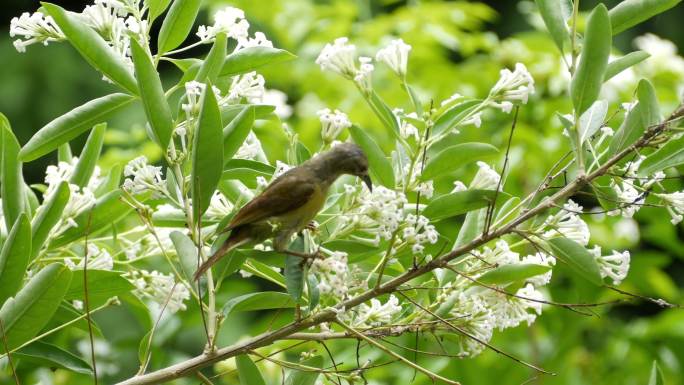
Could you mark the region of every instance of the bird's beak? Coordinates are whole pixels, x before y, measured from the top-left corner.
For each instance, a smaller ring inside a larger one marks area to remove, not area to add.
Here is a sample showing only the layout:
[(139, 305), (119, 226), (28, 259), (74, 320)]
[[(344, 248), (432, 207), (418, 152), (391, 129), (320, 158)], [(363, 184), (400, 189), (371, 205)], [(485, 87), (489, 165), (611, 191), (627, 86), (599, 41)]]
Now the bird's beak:
[(363, 175), (362, 174), (361, 178), (371, 192), (372, 192), (372, 182), (370, 176), (367, 174)]

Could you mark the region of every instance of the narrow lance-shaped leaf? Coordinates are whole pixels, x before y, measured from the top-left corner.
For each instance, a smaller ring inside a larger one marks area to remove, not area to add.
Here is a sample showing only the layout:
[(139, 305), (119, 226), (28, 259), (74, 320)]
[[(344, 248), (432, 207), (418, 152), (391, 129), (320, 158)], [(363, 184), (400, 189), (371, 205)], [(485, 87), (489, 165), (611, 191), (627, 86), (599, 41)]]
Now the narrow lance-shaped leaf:
[(635, 51), (627, 54), (608, 63), (604, 77), (604, 82), (610, 79), (625, 70), (645, 60), (650, 57), (650, 54), (644, 51)]
[(608, 62), (612, 41), (610, 26), (607, 9), (604, 4), (599, 4), (593, 10), (588, 19), (581, 55), (577, 69), (571, 81), (570, 92), (575, 109), (578, 115), (582, 113), (594, 103), (600, 92)]
[(582, 144), (602, 127), (608, 108), (608, 103), (602, 100), (598, 100), (593, 103), (591, 107), (584, 112), (580, 117), (579, 121), (580, 141)]
[(75, 138), (95, 125), (102, 122), (131, 103), (136, 97), (120, 93), (115, 93), (88, 102), (53, 120), (38, 131), (24, 146), (18, 154), (22, 161), (30, 161), (38, 158), (56, 149), (60, 146)]
[(553, 40), (562, 53), (565, 41), (569, 39), (570, 34), (567, 25), (561, 2), (561, 0), (535, 0), (543, 20)]
[(466, 190), (439, 196), (432, 200), (423, 211), (422, 214), (431, 220), (438, 220), (463, 214), (467, 212), (485, 207), (494, 200), (495, 190)]
[(28, 283), (19, 291), (15, 297), (7, 300), (0, 309), (0, 319), (4, 325), (5, 337), (0, 337), (5, 339), (9, 349), (16, 348), (34, 337), (48, 322), (57, 309), (71, 281), (72, 271), (62, 264), (54, 263), (44, 268), (30, 279)]
[(599, 267), (593, 255), (583, 246), (565, 237), (557, 237), (547, 241), (554, 255), (562, 262), (566, 263), (580, 275), (596, 285), (601, 285), (603, 282), (600, 273)]
[[(91, 307), (96, 307), (102, 305), (110, 298), (123, 295), (129, 292), (135, 288), (133, 284), (123, 277), (121, 272), (105, 270), (92, 270), (88, 267), (87, 276), (88, 299)], [(73, 278), (64, 298), (66, 300), (82, 300), (85, 298), (84, 281), (84, 271), (81, 269), (73, 272)]]
[(302, 258), (296, 256), (288, 255), (285, 258), (285, 265), (284, 272), (286, 287), (288, 292), (293, 299), (298, 303), (301, 301), (304, 287), (304, 273), (303, 269)]
[(194, 218), (199, 218), (209, 206), (213, 194), (221, 177), (223, 160), (223, 140), (221, 116), (218, 104), (210, 82), (204, 90), (193, 144), (191, 180)]
[(58, 147), (58, 162), (71, 162), (73, 155), (69, 144), (68, 142), (63, 144)]
[(467, 164), (493, 156), (498, 153), (498, 149), (490, 144), (484, 143), (462, 143), (457, 145), (451, 146), (445, 149), (429, 160), (421, 174), (421, 179), (426, 180), (433, 179), (440, 176), (444, 176), (463, 167)]
[(290, 295), (280, 292), (257, 292), (243, 295), (232, 299), (225, 303), (222, 309), (223, 316), (227, 316), (234, 312), (250, 311), (272, 309), (290, 308), (294, 307), (295, 303)]
[(159, 16), (166, 10), (171, 2), (171, 0), (145, 0), (145, 4), (147, 4), (149, 11), (148, 10), (149, 16), (149, 22), (150, 24)]
[(78, 162), (75, 167), (70, 180), (70, 183), (83, 187), (87, 185), (95, 169), (104, 141), (104, 135), (107, 127), (106, 122), (95, 126), (91, 132), (81, 153)]
[(663, 385), (665, 384), (662, 371), (661, 370), (657, 363), (658, 362), (654, 360), (652, 364), (648, 385)]
[(254, 108), (250, 106), (245, 106), (241, 112), (230, 121), (223, 130), (223, 149), (224, 161), (228, 162), (233, 156), (244, 142), (253, 126), (255, 119), (255, 113)]
[[(288, 376), (285, 381), (285, 385), (314, 385), (320, 374), (320, 371), (312, 370), (299, 370), (293, 369)], [(316, 356), (302, 362), (301, 364), (309, 367), (318, 368), (322, 368), (323, 364), (323, 358), (319, 356)]]
[(610, 22), (612, 26), (612, 33), (617, 34), (669, 9), (679, 4), (682, 0), (623, 0), (610, 10)]
[(241, 385), (265, 385), (265, 382), (259, 370), (252, 360), (245, 354), (239, 355), (235, 358), (239, 379)]
[(6, 228), (10, 229), (19, 216), (27, 210), (24, 194), (24, 190), (25, 186), (22, 174), (22, 164), (18, 158), (19, 148), (19, 144), (11, 129), (9, 122), (5, 116), (0, 113), (0, 138), (2, 146), (1, 160), (0, 187), (0, 195), (2, 198), (2, 207)]
[(658, 171), (661, 171), (667, 168), (678, 166), (684, 164), (684, 137), (668, 141), (666, 144), (655, 152), (649, 155), (641, 164), (638, 172), (640, 176), (646, 177)]
[(137, 94), (138, 90), (134, 77), (124, 62), (122, 57), (116, 53), (98, 33), (82, 21), (79, 15), (69, 12), (59, 6), (49, 3), (43, 2), (42, 4), (47, 13), (52, 17), (63, 32), (69, 41), (80, 54), (85, 58), (88, 63), (102, 73), (120, 87), (133, 94)]
[(506, 284), (514, 282), (521, 282), (525, 280), (545, 273), (549, 271), (552, 267), (538, 264), (511, 264), (509, 265), (503, 265), (488, 271), (480, 277), (479, 276), (478, 281), (487, 284)]
[(41, 208), (33, 219), (31, 224), (32, 232), (32, 254), (31, 259), (35, 258), (44, 244), (54, 226), (59, 222), (64, 209), (69, 201), (71, 191), (68, 183), (64, 181), (45, 199)]
[(226, 33), (219, 33), (216, 37), (213, 45), (209, 53), (201, 65), (197, 74), (195, 80), (203, 83), (209, 81), (215, 83), (221, 70), (227, 51), (227, 37)]
[(158, 39), (158, 50), (161, 55), (179, 46), (185, 40), (189, 33), (197, 16), (201, 4), (201, 0), (175, 0), (172, 5), (163, 22)]
[(349, 128), (350, 133), (355, 143), (362, 148), (368, 159), (371, 173), (376, 181), (389, 188), (394, 188), (395, 182), (394, 173), (391, 164), (376, 142), (363, 130), (355, 125)]
[(654, 87), (648, 80), (642, 79), (637, 86), (637, 96), (638, 102), (628, 113), (620, 127), (615, 134), (609, 148), (612, 155), (624, 149), (639, 139), (650, 125), (657, 124), (660, 119), (659, 109)]
[(274, 64), (292, 60), (296, 58), (295, 55), (285, 50), (271, 47), (250, 47), (244, 48), (232, 53), (225, 58), (220, 71), (220, 76), (224, 76), (235, 75), (250, 72), (269, 64)]
[(28, 265), (31, 253), (31, 229), (28, 218), (25, 214), (21, 214), (12, 226), (8, 236), (4, 243), (0, 252), (0, 283), (0, 304), (4, 303), (9, 297), (13, 296), (19, 288), (25, 275), (25, 271)]
[(192, 283), (195, 272), (198, 266), (198, 252), (197, 247), (187, 235), (178, 231), (174, 231), (170, 234), (170, 238), (174, 246), (177, 254), (179, 258), (182, 270), (185, 275), (186, 279)]
[(41, 366), (53, 368), (62, 368), (74, 372), (84, 374), (91, 374), (92, 370), (91, 366), (81, 358), (57, 346), (39, 341), (32, 343), (12, 354), (15, 357), (22, 359), (22, 361), (33, 363)]
[(173, 128), (173, 122), (170, 108), (166, 99), (159, 75), (150, 57), (145, 50), (136, 39), (131, 39), (131, 50), (138, 84), (145, 112), (150, 126), (154, 134), (154, 138), (164, 151), (166, 149), (171, 139)]

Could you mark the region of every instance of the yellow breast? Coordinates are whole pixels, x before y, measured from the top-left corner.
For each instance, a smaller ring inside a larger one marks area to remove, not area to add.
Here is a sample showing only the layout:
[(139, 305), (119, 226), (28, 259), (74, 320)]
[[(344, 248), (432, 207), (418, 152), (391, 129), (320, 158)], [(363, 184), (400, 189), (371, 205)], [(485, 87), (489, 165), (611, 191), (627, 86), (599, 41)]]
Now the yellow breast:
[(320, 186), (316, 186), (315, 190), (308, 201), (308, 202), (298, 208), (278, 217), (277, 221), (281, 223), (283, 227), (289, 228), (296, 232), (300, 231), (312, 221), (323, 207), (326, 200), (327, 192), (323, 190)]

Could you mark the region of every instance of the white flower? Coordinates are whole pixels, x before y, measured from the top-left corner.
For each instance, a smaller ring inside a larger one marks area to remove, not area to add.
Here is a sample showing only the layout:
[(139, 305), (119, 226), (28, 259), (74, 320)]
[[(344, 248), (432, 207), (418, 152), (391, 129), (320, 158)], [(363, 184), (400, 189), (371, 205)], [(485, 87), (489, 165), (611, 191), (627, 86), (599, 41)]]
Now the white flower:
[(272, 180), (280, 176), (292, 168), (292, 166), (278, 160), (276, 162), (276, 169), (272, 177)]
[(462, 291), (457, 293), (453, 293), (455, 306), (450, 311), (449, 315), (456, 319), (455, 323), (463, 330), (473, 337), (477, 338), (481, 343), (467, 336), (462, 336), (460, 340), (460, 346), (462, 353), (466, 356), (475, 356), (482, 352), (487, 346), (482, 343), (488, 343), (492, 337), (495, 324), (492, 313), (480, 296), (467, 294)]
[(253, 160), (259, 158), (263, 153), (263, 151), (260, 140), (258, 138), (251, 130), (245, 140), (236, 153), (234, 158), (241, 159), (249, 159)]
[(408, 214), (406, 217), (406, 225), (403, 230), (403, 241), (412, 246), (412, 252), (415, 254), (422, 254), (424, 250), (424, 244), (428, 243), (435, 244), (439, 238), (439, 234), (433, 224), (430, 224), (428, 219), (422, 215)]
[(349, 289), (348, 285), (350, 277), (346, 253), (336, 251), (324, 259), (315, 259), (310, 268), (310, 272), (316, 275), (319, 283), (318, 288), (322, 295), (331, 295), (339, 299), (344, 298)]
[(162, 167), (148, 165), (146, 156), (140, 156), (130, 161), (124, 168), (124, 177), (133, 177), (124, 181), (123, 188), (132, 194), (139, 194), (149, 191), (153, 192), (156, 196), (167, 195), (166, 185), (162, 175)]
[(71, 228), (78, 227), (78, 225), (75, 220), (79, 215), (91, 209), (95, 205), (96, 201), (94, 194), (89, 188), (85, 187), (82, 188), (76, 185), (68, 184), (71, 192), (68, 202), (61, 214), (59, 223), (51, 230), (50, 236), (55, 238)]
[(616, 194), (619, 205), (617, 209), (609, 211), (606, 215), (615, 216), (621, 213), (623, 217), (630, 218), (640, 209), (645, 199), (634, 186), (630, 181), (625, 180), (620, 184), (612, 182), (612, 187)]
[(639, 49), (645, 51), (651, 55), (647, 60), (641, 63), (640, 67), (643, 68), (652, 76), (656, 73), (665, 71), (677, 74), (681, 77), (684, 72), (684, 59), (677, 54), (677, 47), (672, 42), (661, 38), (651, 33), (647, 33), (634, 39), (634, 45)]
[(254, 38), (242, 38), (238, 40), (238, 44), (235, 50), (237, 51), (244, 48), (257, 47), (268, 47), (273, 48), (273, 43), (267, 39), (264, 33), (260, 32), (255, 32)]
[[(113, 259), (107, 250), (98, 248), (95, 244), (89, 243), (87, 249), (88, 262), (87, 267), (90, 270), (107, 270), (111, 271), (113, 268)], [(72, 270), (83, 269), (85, 262), (85, 258), (80, 258), (79, 263), (75, 264), (71, 259), (65, 259), (65, 264)]]
[(379, 300), (375, 298), (371, 299), (371, 305), (369, 306), (365, 303), (360, 305), (358, 313), (354, 321), (354, 326), (364, 326), (368, 327), (379, 326), (390, 323), (393, 316), (401, 311), (402, 309), (397, 298), (392, 293), (386, 303), (382, 304)]
[(357, 71), (355, 63), (356, 51), (356, 47), (352, 44), (348, 44), (348, 38), (344, 37), (336, 38), (333, 44), (326, 44), (325, 46), (317, 58), (315, 62), (320, 66), (322, 70), (329, 70), (337, 73), (349, 79), (354, 79)]
[(461, 181), (454, 181), (453, 183), (454, 187), (451, 192), (453, 192), (451, 193), (465, 191), (467, 190), (467, 186)]
[(245, 15), (243, 11), (234, 7), (227, 7), (217, 12), (214, 16), (214, 24), (211, 26), (207, 26), (201, 25), (198, 29), (196, 35), (204, 42), (214, 39), (218, 33), (224, 33), (229, 37), (239, 41), (247, 39), (248, 35), (249, 24), (247, 20), (245, 20)]
[(44, 46), (53, 41), (60, 41), (65, 39), (64, 34), (51, 17), (43, 15), (40, 11), (32, 14), (23, 13), (18, 17), (12, 18), (10, 22), (10, 37), (19, 36), (25, 40), (20, 39), (14, 40), (14, 45), (17, 51), (22, 53), (26, 51), (26, 47), (35, 43), (42, 43)]
[(548, 239), (558, 236), (563, 236), (585, 246), (589, 243), (590, 235), (588, 225), (579, 217), (578, 213), (581, 213), (583, 208), (571, 200), (568, 200), (560, 211), (554, 215), (548, 217), (543, 227), (551, 229), (543, 233), (542, 237)]
[(411, 49), (411, 46), (407, 44), (401, 39), (397, 39), (390, 42), (390, 44), (376, 53), (376, 60), (384, 62), (398, 75), (403, 78), (406, 74), (407, 70), (408, 56)]
[(495, 171), (488, 165), (482, 161), (478, 161), (477, 164), (479, 169), (472, 181), (469, 188), (472, 189), (495, 190), (499, 187), (500, 175)]
[(354, 78), (354, 80), (364, 91), (369, 92), (372, 88), (371, 76), (374, 69), (374, 66), (370, 57), (359, 57), (360, 67), (359, 65), (359, 70), (356, 71)]
[(287, 119), (292, 115), (293, 109), (290, 105), (287, 104), (287, 96), (284, 92), (274, 89), (265, 89), (262, 98), (261, 103), (275, 106), (275, 114), (281, 119)]
[(400, 134), (403, 138), (407, 139), (413, 137), (415, 141), (419, 141), (420, 139), (420, 135), (418, 129), (412, 124), (405, 120), (402, 120), (400, 127)]
[(328, 107), (317, 112), (322, 126), (321, 135), (325, 143), (330, 143), (338, 137), (342, 131), (352, 126), (351, 122), (346, 114), (336, 109), (333, 113)]
[(422, 197), (424, 197), (428, 199), (432, 198), (432, 197), (434, 193), (433, 180), (428, 180), (430, 181), (419, 183), (413, 190), (419, 193), (420, 193)]
[(508, 69), (502, 69), (500, 72), (500, 78), (490, 92), (490, 97), (514, 103), (519, 102), (526, 104), (530, 94), (534, 93), (534, 80), (523, 63), (516, 63), (513, 73)]
[(249, 103), (260, 103), (264, 97), (265, 89), (265, 81), (263, 77), (255, 72), (250, 72), (245, 74), (232, 77), (232, 83), (227, 97), (228, 103), (238, 103), (242, 98), (246, 98)]
[[(533, 264), (551, 267), (555, 266), (556, 262), (556, 258), (552, 256), (542, 252), (538, 252), (538, 253), (526, 256), (521, 259), (520, 264)], [(537, 287), (545, 285), (549, 283), (552, 277), (552, 270), (550, 270), (543, 274), (532, 277), (526, 280), (531, 283)]]
[(142, 298), (150, 299), (161, 307), (166, 306), (166, 310), (172, 314), (180, 310), (186, 310), (185, 301), (191, 297), (187, 287), (181, 282), (176, 283), (172, 274), (165, 275), (156, 271), (149, 272), (145, 270), (136, 270), (129, 274), (129, 280), (136, 286), (135, 294)]
[(595, 248), (588, 250), (594, 255), (599, 266), (601, 277), (610, 277), (615, 285), (619, 285), (626, 277), (628, 273), (630, 264), (630, 255), (629, 251), (620, 252), (613, 250), (612, 254), (603, 256), (602, 251), (600, 246), (593, 247)]
[(389, 240), (392, 236), (392, 233), (398, 229), (404, 219), (403, 212), (404, 205), (408, 202), (404, 194), (379, 186), (370, 193), (361, 196), (359, 211), (362, 217), (357, 220), (363, 230), (376, 235), (376, 243), (383, 239)]
[(477, 112), (468, 118), (463, 120), (460, 125), (469, 125), (471, 124), (478, 128), (481, 127), (482, 121), (482, 112)]
[(225, 196), (218, 191), (215, 191), (211, 198), (210, 204), (206, 212), (207, 216), (211, 218), (216, 218), (218, 219), (223, 218), (230, 214), (233, 210), (233, 205), (227, 200)]
[(442, 107), (444, 107), (451, 104), (456, 101), (463, 98), (463, 95), (462, 95), (458, 93), (455, 93), (448, 98), (442, 101), (440, 105)]
[(679, 192), (658, 194), (656, 195), (663, 200), (667, 207), (667, 209), (671, 216), (671, 223), (676, 224), (680, 223), (684, 217), (684, 190)]
[(477, 251), (473, 251), (473, 255), (478, 257), (485, 262), (491, 265), (503, 265), (518, 264), (520, 261), (519, 254), (510, 250), (510, 248), (507, 242), (503, 240), (498, 240), (493, 249), (485, 246), (481, 252)]

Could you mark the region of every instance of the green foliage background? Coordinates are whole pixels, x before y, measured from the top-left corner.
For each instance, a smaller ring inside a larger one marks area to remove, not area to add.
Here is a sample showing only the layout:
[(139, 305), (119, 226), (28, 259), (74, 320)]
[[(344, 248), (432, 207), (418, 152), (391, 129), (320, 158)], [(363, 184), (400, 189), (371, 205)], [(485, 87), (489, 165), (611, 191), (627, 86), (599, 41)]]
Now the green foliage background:
[[(286, 92), (295, 114), (287, 122), (312, 150), (319, 147), (319, 123), (315, 112), (322, 107), (338, 108), (348, 113), (354, 123), (383, 135), (380, 124), (350, 85), (322, 72), (313, 62), (323, 45), (339, 36), (347, 36), (370, 56), (388, 35), (397, 35), (413, 46), (408, 76), (421, 94), (435, 96), (435, 104), (455, 92), (483, 97), (498, 78), (498, 70), (522, 60), (537, 80), (537, 96), (522, 108), (512, 152), (512, 173), (507, 187), (528, 190), (569, 146), (559, 138), (560, 125), (551, 112), (571, 109), (565, 97), (554, 92), (550, 83), (560, 65), (558, 52), (533, 15), (533, 2), (497, 1), (490, 5), (481, 2), (401, 1), (326, 1), (296, 0), (227, 2), (208, 0), (206, 11), (228, 4), (243, 8), (254, 27), (265, 32), (275, 45), (297, 54), (299, 59), (262, 70), (268, 86)], [(652, 361), (658, 360), (668, 384), (684, 383), (684, 310), (665, 310), (640, 300), (592, 310), (594, 317), (548, 307), (534, 325), (495, 334), (494, 345), (558, 374), (530, 381), (535, 384), (647, 384)], [(22, 144), (43, 124), (67, 110), (113, 90), (66, 44), (54, 44), (17, 55), (5, 28), (0, 40), (0, 109), (9, 117)], [(636, 241), (616, 231), (616, 220), (592, 221), (592, 241), (607, 248), (629, 248), (632, 252), (631, 271), (622, 289), (682, 304), (684, 244), (680, 227), (672, 227), (663, 212), (645, 208), (637, 216), (642, 236)], [(110, 367), (105, 383), (128, 377), (138, 369), (138, 342), (147, 331), (132, 311), (114, 307), (95, 316), (104, 337), (110, 344), (108, 354), (100, 354), (102, 367)], [(424, 363), (430, 361), (444, 375), (467, 384), (520, 384), (536, 375), (528, 369), (489, 350), (473, 360), (418, 358)], [(202, 350), (203, 333), (197, 308), (191, 307), (163, 324), (155, 337), (152, 369), (197, 354)], [(160, 159), (159, 150), (147, 141), (143, 127), (134, 123), (142, 121), (142, 110), (132, 109), (116, 118), (105, 138), (106, 152), (99, 164), (104, 170), (133, 158), (140, 150), (151, 159)], [(551, 295), (556, 301), (591, 302), (614, 299), (614, 294), (596, 288), (562, 272), (554, 276)], [(651, 32), (684, 40), (680, 19), (684, 12), (681, 6), (617, 37), (615, 44), (625, 52), (632, 50), (632, 38), (640, 33)], [(269, 328), (269, 313), (231, 315), (219, 340), (220, 345)], [(463, 130), (461, 139), (491, 138), (492, 143), (504, 149), (510, 123), (509, 115), (493, 113), (485, 115), (483, 127)], [(669, 110), (677, 104), (679, 87), (684, 79), (683, 73), (661, 73), (654, 81), (663, 110)], [(285, 139), (275, 120), (256, 128), (271, 161), (284, 158)], [(374, 75), (376, 88), (391, 106), (408, 102), (385, 68), (378, 67)], [(410, 369), (396, 364), (374, 369), (374, 378), (382, 378), (382, 384), (406, 384), (414, 375)], [(266, 288), (262, 282), (235, 278), (219, 298), (221, 304), (236, 295)], [(46, 164), (54, 160), (46, 157), (24, 166), (28, 183), (41, 182)], [(355, 362), (352, 343), (331, 344), (338, 362)], [(36, 9), (36, 3), (27, 1), (8, 2), (13, 13), (2, 14), (6, 24), (12, 15)], [(92, 380), (65, 373), (57, 376), (57, 384), (86, 384)], [(215, 383), (232, 384), (238, 381), (234, 373), (217, 378)], [(170, 65), (162, 68), (170, 85), (178, 76)], [(422, 335), (417, 343), (435, 345), (432, 335)], [(626, 101), (635, 87), (620, 89), (619, 94)], [(42, 379), (39, 370), (24, 382), (36, 383)], [(429, 384), (429, 380), (418, 374), (414, 383)], [(57, 1), (78, 11), (83, 5)], [(409, 346), (416, 344), (410, 336), (399, 342)], [(459, 170), (455, 175), (466, 180), (468, 171)], [(11, 379), (0, 374), (0, 383), (12, 383)], [(588, 1), (581, 6), (587, 10), (597, 2)], [(375, 360), (379, 357), (366, 353), (362, 358)], [(585, 201), (584, 207), (594, 207), (597, 202)], [(266, 372), (279, 369), (266, 365)], [(177, 383), (197, 383), (193, 379)], [(681, 181), (670, 181), (675, 188)]]

